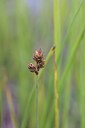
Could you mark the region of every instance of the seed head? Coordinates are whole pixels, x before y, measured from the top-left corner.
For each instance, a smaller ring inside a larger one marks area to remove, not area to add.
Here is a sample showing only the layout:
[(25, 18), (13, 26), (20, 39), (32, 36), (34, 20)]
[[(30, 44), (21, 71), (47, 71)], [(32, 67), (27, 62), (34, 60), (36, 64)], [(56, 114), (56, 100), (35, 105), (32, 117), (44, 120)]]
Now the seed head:
[(35, 51), (34, 56), (33, 54), (33, 59), (36, 63), (36, 66), (31, 63), (28, 65), (28, 67), (31, 73), (32, 72), (36, 73), (37, 76), (38, 74), (40, 69), (43, 68), (44, 68), (45, 62), (45, 61), (42, 50), (41, 51), (41, 47), (39, 50)]

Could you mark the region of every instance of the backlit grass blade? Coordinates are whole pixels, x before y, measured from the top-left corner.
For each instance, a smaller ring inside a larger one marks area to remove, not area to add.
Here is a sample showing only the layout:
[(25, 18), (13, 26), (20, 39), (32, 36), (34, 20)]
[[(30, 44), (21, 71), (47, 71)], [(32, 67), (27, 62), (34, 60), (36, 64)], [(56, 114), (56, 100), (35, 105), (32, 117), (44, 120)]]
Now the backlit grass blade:
[[(76, 16), (77, 17), (80, 10), (82, 6), (83, 2), (83, 0), (80, 2), (80, 4), (77, 9), (73, 16), (71, 21), (68, 27), (68, 29), (63, 42), (61, 48), (60, 46), (60, 50), (59, 53), (57, 57), (57, 61), (59, 62), (61, 53), (64, 47), (67, 42), (67, 40), (69, 36), (70, 32), (74, 22), (76, 20)], [(57, 24), (57, 26), (58, 26), (58, 25)], [(56, 36), (56, 38), (57, 38), (57, 37)], [(56, 40), (57, 42), (57, 39)]]
[[(81, 128), (84, 128), (85, 126), (85, 35), (84, 33), (84, 38), (81, 45), (81, 52), (80, 56), (81, 54), (80, 63), (80, 83), (79, 87), (80, 91), (80, 104), (81, 118)], [(85, 1), (83, 0), (82, 13), (82, 28), (85, 28)]]
[(65, 82), (66, 85), (64, 89), (64, 99), (62, 100), (64, 100), (63, 104), (63, 108), (61, 109), (63, 109), (62, 118), (62, 128), (70, 127), (69, 126), (69, 111), (70, 105), (69, 107), (70, 102), (71, 90), (71, 71), (70, 71)]
[(58, 76), (57, 71), (56, 64), (55, 51), (54, 54), (54, 97), (55, 111), (55, 128), (59, 128), (59, 114), (58, 101)]
[(54, 97), (55, 111), (55, 126), (53, 127), (58, 128), (59, 128), (59, 115), (58, 100), (58, 74), (56, 64), (56, 60), (59, 54), (60, 50), (60, 35), (61, 37), (60, 30), (60, 11), (59, 0), (54, 0), (54, 43), (56, 47), (56, 52), (54, 52)]
[(64, 85), (63, 86), (64, 81), (66, 78), (72, 65), (73, 60), (78, 49), (80, 45), (80, 43), (81, 43), (84, 36), (85, 30), (85, 28), (84, 28), (81, 33), (79, 37), (75, 42), (76, 43), (72, 43), (74, 44), (70, 54), (69, 53), (69, 58), (65, 69), (64, 70), (64, 74), (63, 72), (62, 78), (59, 84), (59, 95), (61, 95)]

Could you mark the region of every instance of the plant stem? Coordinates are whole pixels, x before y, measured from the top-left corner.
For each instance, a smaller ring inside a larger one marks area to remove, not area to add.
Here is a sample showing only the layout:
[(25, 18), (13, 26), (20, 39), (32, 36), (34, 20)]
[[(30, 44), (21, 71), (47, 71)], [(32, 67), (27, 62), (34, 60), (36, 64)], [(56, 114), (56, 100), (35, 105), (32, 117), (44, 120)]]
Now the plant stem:
[(36, 76), (36, 128), (39, 128), (39, 124), (38, 115), (38, 76)]
[(59, 128), (59, 114), (58, 101), (58, 78), (56, 66), (56, 62), (55, 51), (54, 52), (54, 97), (55, 111), (55, 128)]
[(60, 42), (61, 38), (60, 25), (61, 27), (60, 20), (60, 9), (59, 0), (54, 0), (54, 45), (56, 46), (57, 50), (58, 51), (54, 51), (54, 97), (55, 111), (55, 126), (53, 127), (58, 128), (59, 128), (59, 115), (58, 100), (58, 76), (56, 64), (56, 61), (60, 52), (60, 43), (61, 41)]
[(3, 112), (2, 107), (2, 87), (0, 87), (0, 127), (2, 127), (2, 110)]
[[(35, 90), (35, 87), (33, 87), (31, 94), (28, 100), (28, 97), (27, 100), (26, 104), (27, 102), (25, 110), (22, 121), (21, 126), (21, 128), (25, 128), (27, 123), (28, 115), (28, 110), (30, 109), (28, 109), (30, 105), (31, 100), (32, 102), (32, 97), (33, 99), (35, 92), (34, 94)], [(51, 47), (51, 48), (46, 58), (46, 61), (45, 68), (46, 66), (47, 65), (55, 50), (55, 46)], [(39, 74), (37, 82), (39, 79), (40, 81), (40, 79), (42, 75), (44, 70), (41, 70)]]

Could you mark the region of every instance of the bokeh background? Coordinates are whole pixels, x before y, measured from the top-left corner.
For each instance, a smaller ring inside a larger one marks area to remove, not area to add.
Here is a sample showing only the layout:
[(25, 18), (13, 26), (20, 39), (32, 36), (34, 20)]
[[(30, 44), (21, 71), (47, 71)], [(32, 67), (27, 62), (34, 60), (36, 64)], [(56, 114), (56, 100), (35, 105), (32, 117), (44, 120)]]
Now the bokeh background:
[[(56, 46), (56, 57), (58, 80), (58, 90), (59, 100), (58, 98), (60, 128), (85, 128), (85, 0), (24, 0), (0, 0), (0, 128), (35, 128), (36, 123), (35, 96), (35, 91), (33, 91), (35, 88), (35, 78), (34, 74), (30, 73), (28, 69), (28, 63), (33, 62), (32, 57), (35, 50), (39, 48), (42, 48), (46, 59), (51, 47), (55, 44)], [(38, 93), (39, 99), (39, 128), (55, 128), (55, 124), (54, 97), (54, 71), (53, 56), (51, 56), (39, 80), (39, 95)]]

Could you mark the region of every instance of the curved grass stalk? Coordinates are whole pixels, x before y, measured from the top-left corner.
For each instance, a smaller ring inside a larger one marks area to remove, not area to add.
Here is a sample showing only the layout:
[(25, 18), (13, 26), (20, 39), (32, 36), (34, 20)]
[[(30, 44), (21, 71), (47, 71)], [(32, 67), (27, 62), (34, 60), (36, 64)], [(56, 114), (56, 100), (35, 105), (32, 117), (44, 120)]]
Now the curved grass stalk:
[(81, 42), (84, 36), (85, 30), (85, 28), (84, 28), (81, 33), (79, 37), (76, 42), (75, 42), (71, 52), (69, 55), (69, 57), (66, 67), (62, 76), (62, 78), (59, 84), (59, 95), (61, 95), (64, 85), (63, 87), (64, 80), (66, 79), (66, 77), (68, 74), (73, 61), (73, 60), (78, 48), (79, 48), (80, 44), (81, 43), (83, 42)]

